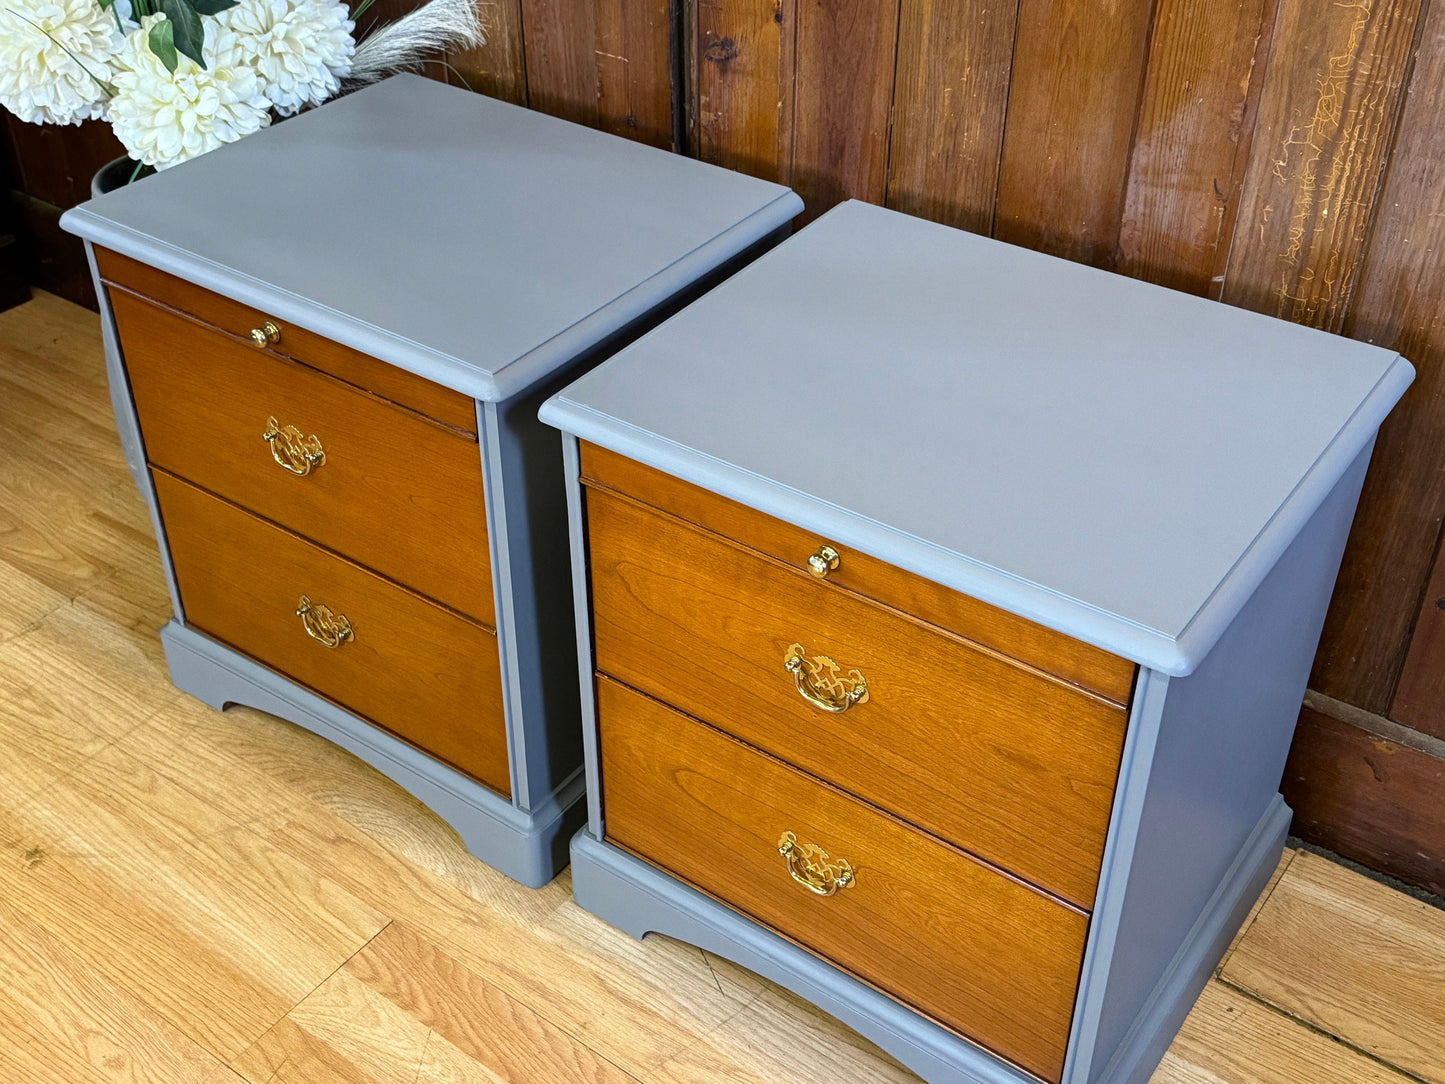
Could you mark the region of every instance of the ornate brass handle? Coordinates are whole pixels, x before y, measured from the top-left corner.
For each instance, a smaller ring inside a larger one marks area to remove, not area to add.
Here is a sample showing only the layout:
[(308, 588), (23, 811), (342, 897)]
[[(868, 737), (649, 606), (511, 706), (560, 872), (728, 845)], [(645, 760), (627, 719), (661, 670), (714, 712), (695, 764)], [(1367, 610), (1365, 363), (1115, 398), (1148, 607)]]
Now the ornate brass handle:
[(821, 655), (809, 657), (801, 644), (794, 643), (786, 650), (784, 668), (793, 675), (798, 693), (813, 706), (831, 713), (840, 713), (855, 705), (868, 702), (867, 681), (859, 670), (853, 669), (845, 676), (840, 676), (840, 667), (831, 658)]
[(827, 577), (828, 573), (838, 567), (840, 560), (840, 553), (830, 545), (823, 544), (807, 560), (808, 570), (814, 576), (821, 579)]
[(275, 416), (267, 418), (267, 426), (262, 436), (269, 444), (274, 461), (289, 472), (301, 476), (308, 475), (314, 468), (325, 464), (325, 453), (317, 435), (305, 436), (292, 424), (281, 428)]
[(250, 338), (254, 345), (262, 349), (279, 343), (281, 335), (281, 330), (273, 321), (267, 320), (260, 326), (250, 330)]
[(843, 859), (831, 860), (826, 851), (815, 845), (799, 843), (792, 831), (785, 831), (779, 840), (778, 851), (785, 858), (788, 870), (793, 879), (813, 893), (822, 896), (831, 896), (840, 889), (850, 887), (855, 883), (856, 875), (850, 863)]
[(328, 648), (337, 648), (343, 644), (354, 639), (353, 629), (348, 619), (343, 615), (337, 614), (324, 604), (313, 604), (307, 595), (301, 595), (295, 613), (300, 618), (308, 635)]

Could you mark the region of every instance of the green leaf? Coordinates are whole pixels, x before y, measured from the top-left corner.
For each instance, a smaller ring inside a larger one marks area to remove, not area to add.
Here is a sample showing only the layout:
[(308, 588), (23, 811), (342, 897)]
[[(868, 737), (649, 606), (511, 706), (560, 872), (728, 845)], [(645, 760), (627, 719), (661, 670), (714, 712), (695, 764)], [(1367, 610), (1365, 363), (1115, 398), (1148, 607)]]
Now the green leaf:
[(171, 73), (175, 73), (178, 63), (177, 49), (175, 45), (173, 27), (168, 18), (156, 22), (151, 26), (147, 40), (150, 50)]
[(116, 0), (98, 0), (100, 8), (103, 10), (109, 11), (112, 7), (115, 1)]
[(191, 6), (201, 15), (216, 15), (235, 6), (240, 0), (191, 0)]
[(202, 50), (204, 30), (200, 15), (188, 0), (159, 0), (157, 7), (167, 16), (167, 21), (173, 24), (173, 38), (175, 49), (195, 62), (201, 68), (205, 68)]

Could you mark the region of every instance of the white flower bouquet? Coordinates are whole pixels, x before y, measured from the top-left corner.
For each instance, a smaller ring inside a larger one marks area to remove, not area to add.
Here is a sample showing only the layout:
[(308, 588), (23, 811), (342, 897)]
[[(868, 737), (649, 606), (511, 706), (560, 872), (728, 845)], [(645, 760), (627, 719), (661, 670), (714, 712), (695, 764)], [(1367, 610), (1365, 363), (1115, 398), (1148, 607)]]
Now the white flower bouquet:
[(134, 176), (147, 166), (164, 169), (354, 88), (418, 65), (444, 47), (481, 45), (484, 35), (474, 0), (436, 0), (356, 41), (353, 36), (357, 19), (373, 0), (362, 0), (352, 10), (341, 0), (0, 0), (0, 103), (25, 122), (75, 125), (92, 118), (106, 119), (136, 164)]

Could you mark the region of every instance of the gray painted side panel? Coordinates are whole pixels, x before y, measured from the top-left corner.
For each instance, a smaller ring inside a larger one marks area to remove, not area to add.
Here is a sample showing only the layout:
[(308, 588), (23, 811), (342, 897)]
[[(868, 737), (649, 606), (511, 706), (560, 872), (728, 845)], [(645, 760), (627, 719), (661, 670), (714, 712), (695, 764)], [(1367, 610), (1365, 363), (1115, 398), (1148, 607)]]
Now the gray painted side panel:
[(577, 439), (563, 433), (561, 440), (566, 481), (569, 524), (569, 544), (574, 595), (577, 675), (580, 694), (579, 707), (587, 783), (588, 827), (594, 838), (601, 839), (604, 834), (598, 729), (593, 671), (593, 654), (586, 520), (580, 476), (580, 455)]
[(1276, 795), (1179, 949), (1159, 979), (1107, 1067), (1097, 1077), (1104, 1084), (1146, 1084), (1153, 1073), (1243, 921), (1268, 882), (1284, 849), (1292, 814), (1281, 796)]
[(1150, 1002), (1151, 992), (1263, 815), (1278, 798), (1278, 784), (1371, 449), (1365, 447), (1214, 648), (1190, 677), (1170, 679), (1160, 717), (1146, 796), (1136, 812), (1138, 830), (1124, 868), (1122, 854), (1106, 855), (1107, 879), (1100, 886), (1101, 913), (1119, 907), (1118, 933), (1093, 945), (1086, 967), (1108, 966), (1107, 985), (1098, 1010), (1097, 1034), (1092, 1044), (1082, 1030), (1069, 1080), (1100, 1081), (1106, 1064)]
[(203, 635), (172, 621), (160, 631), (174, 685), (217, 709), (241, 703), (291, 721), (347, 749), (417, 797), (458, 832), (469, 851), (503, 873), (532, 888), (546, 884), (566, 862), (567, 841), (582, 822), (585, 809), (581, 771), (559, 788), (558, 794), (528, 813), (516, 809), (509, 801), (397, 739)]
[(93, 246), (86, 241), (86, 251), (99, 303), (103, 350), (109, 391), (118, 435), (129, 472), (134, 483), (145, 501), (159, 548), (164, 576), (173, 612), (179, 619), (183, 612), (158, 506), (146, 462), (146, 457), (137, 414), (133, 403), (108, 296), (96, 270)]
[(1384, 350), (1070, 263), (864, 204), (844, 203), (544, 406), (543, 418), (559, 428), (1173, 676), (1192, 671), (1364, 445), (1414, 376), (1408, 363)]
[(273, 315), (483, 400), (505, 400), (796, 216), (802, 201), (786, 188), (411, 75), (401, 75), (83, 204), (62, 217), (66, 229)]

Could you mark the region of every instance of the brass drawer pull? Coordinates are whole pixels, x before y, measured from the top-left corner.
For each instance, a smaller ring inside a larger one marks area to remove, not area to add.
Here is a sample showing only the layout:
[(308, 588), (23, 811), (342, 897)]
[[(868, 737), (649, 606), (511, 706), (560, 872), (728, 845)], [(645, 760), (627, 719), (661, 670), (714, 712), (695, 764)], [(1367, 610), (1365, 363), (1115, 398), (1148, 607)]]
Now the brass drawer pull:
[(289, 472), (299, 476), (304, 476), (325, 463), (325, 453), (317, 435), (305, 436), (292, 424), (281, 428), (275, 416), (267, 418), (267, 425), (262, 437), (268, 442), (274, 461)]
[(855, 872), (850, 863), (843, 859), (832, 860), (824, 850), (812, 844), (800, 844), (792, 831), (785, 831), (779, 840), (778, 851), (786, 860), (788, 870), (793, 879), (813, 893), (822, 896), (831, 896), (841, 888), (851, 887), (855, 882)]
[(334, 649), (355, 638), (351, 623), (344, 615), (336, 614), (328, 607), (322, 604), (313, 604), (308, 596), (301, 595), (295, 613), (300, 618), (308, 635), (326, 647)]
[(840, 560), (840, 553), (830, 545), (823, 544), (807, 560), (808, 571), (814, 576), (821, 579), (827, 577), (828, 573), (838, 567)]
[(281, 336), (281, 330), (273, 321), (267, 320), (260, 326), (250, 330), (250, 338), (254, 345), (263, 349), (278, 344)]
[(840, 667), (831, 658), (821, 655), (809, 657), (801, 644), (793, 643), (785, 654), (784, 668), (793, 675), (798, 693), (813, 706), (830, 713), (840, 713), (857, 704), (867, 703), (868, 691), (865, 679), (860, 670), (852, 669), (845, 677), (840, 675)]

